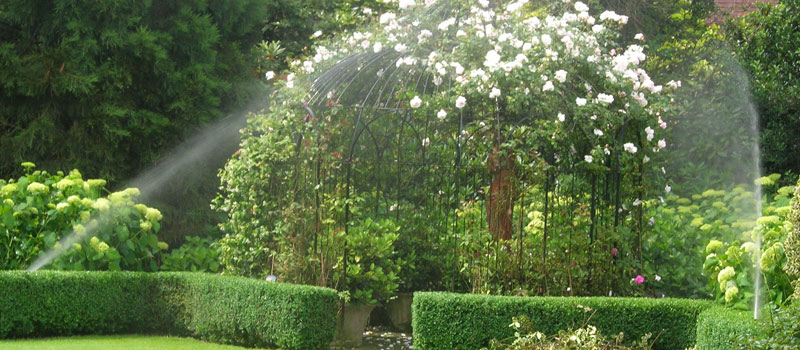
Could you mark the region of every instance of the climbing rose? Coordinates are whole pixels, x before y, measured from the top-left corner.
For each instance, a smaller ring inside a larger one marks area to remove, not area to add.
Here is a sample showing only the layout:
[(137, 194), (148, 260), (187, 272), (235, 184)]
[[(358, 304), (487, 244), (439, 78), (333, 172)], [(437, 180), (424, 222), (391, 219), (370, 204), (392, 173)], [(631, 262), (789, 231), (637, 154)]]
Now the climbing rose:
[(567, 76), (567, 72), (564, 70), (559, 70), (555, 72), (555, 79), (562, 83), (564, 83), (566, 80)]
[(418, 97), (420, 96), (415, 96), (410, 102), (410, 106), (415, 109), (420, 107), (422, 103), (422, 100)]
[(599, 102), (604, 103), (611, 103), (614, 101), (614, 97), (611, 95), (600, 93), (597, 97)]
[(466, 106), (466, 98), (462, 96), (459, 96), (456, 100), (456, 107), (460, 109), (461, 109)]

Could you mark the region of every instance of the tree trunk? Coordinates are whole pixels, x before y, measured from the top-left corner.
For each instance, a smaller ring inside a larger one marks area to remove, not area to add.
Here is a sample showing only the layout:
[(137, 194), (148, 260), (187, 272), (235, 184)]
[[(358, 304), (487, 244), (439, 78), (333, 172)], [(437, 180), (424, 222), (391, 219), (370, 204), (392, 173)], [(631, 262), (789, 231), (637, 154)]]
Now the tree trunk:
[(514, 159), (512, 155), (504, 156), (498, 155), (498, 151), (496, 147), (494, 151), (487, 160), (487, 167), (492, 177), (492, 182), (490, 187), (488, 199), (486, 203), (487, 221), (494, 240), (510, 240), (512, 237), (512, 221), (514, 198), (513, 199), (514, 169)]

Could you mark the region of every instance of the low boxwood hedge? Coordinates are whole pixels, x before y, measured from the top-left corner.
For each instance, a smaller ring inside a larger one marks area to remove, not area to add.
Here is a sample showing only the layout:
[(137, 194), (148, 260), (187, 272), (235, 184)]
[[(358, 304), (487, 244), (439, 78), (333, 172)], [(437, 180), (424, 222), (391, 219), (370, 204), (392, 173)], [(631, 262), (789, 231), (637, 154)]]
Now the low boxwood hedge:
[(637, 340), (647, 332), (658, 337), (653, 349), (684, 349), (695, 345), (696, 325), (700, 312), (715, 306), (710, 302), (698, 300), (594, 297), (588, 298), (533, 297), (513, 297), (470, 295), (432, 292), (419, 292), (414, 294), (412, 323), (415, 349), (422, 350), (446, 349), (451, 350), (472, 350), (487, 346), (491, 339), (506, 339), (513, 336), (514, 329), (509, 326), (513, 317), (525, 315), (529, 317), (535, 329), (548, 334), (554, 334), (563, 329), (578, 328), (584, 325), (591, 312), (586, 312), (583, 307), (590, 307), (594, 312), (588, 323), (595, 326), (606, 335), (615, 335), (622, 332), (627, 340)]
[(758, 330), (757, 325), (752, 313), (720, 307), (713, 307), (702, 312), (698, 317), (698, 321), (696, 331), (696, 350), (723, 350), (736, 349), (739, 345), (739, 339), (747, 339), (747, 336), (756, 334)]
[(247, 346), (270, 347), (276, 346), (285, 349), (324, 349), (328, 347), (335, 333), (338, 296), (333, 289), (277, 283), (268, 283), (258, 280), (197, 273), (178, 273), (9, 271), (0, 273), (0, 338), (32, 337), (83, 334), (146, 333), (188, 335), (211, 341)]

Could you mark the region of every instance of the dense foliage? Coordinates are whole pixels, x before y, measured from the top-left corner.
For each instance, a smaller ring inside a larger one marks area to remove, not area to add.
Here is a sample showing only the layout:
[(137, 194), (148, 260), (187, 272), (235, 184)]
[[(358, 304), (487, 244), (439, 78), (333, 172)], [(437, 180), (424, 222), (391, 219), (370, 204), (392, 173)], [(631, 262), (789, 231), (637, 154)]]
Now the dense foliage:
[(546, 335), (553, 335), (562, 330), (577, 328), (585, 324), (588, 308), (593, 314), (588, 323), (596, 328), (602, 334), (613, 337), (620, 333), (632, 343), (648, 333), (652, 334), (654, 340), (653, 349), (683, 349), (693, 346), (695, 342), (695, 326), (702, 311), (715, 306), (709, 302), (703, 301), (672, 299), (590, 297), (586, 298), (520, 297), (468, 295), (445, 293), (419, 292), (414, 295), (412, 324), (414, 331), (414, 348), (419, 349), (477, 349), (488, 345), (491, 339), (503, 340), (514, 336), (515, 329), (509, 325), (514, 317), (528, 316), (532, 328)]
[(753, 97), (756, 103), (761, 122), (761, 143), (764, 150), (763, 163), (768, 170), (781, 172), (792, 171), (796, 173), (800, 171), (800, 145), (797, 136), (800, 132), (800, 72), (797, 68), (797, 63), (800, 59), (800, 0), (781, 0), (776, 5), (762, 4), (757, 11), (734, 21), (727, 29), (737, 57), (749, 74)]
[(168, 247), (164, 242), (160, 242), (156, 234), (159, 230), (162, 216), (159, 210), (135, 203), (139, 190), (132, 188), (110, 194), (106, 188), (106, 181), (101, 179), (84, 180), (78, 169), (66, 174), (60, 172), (53, 174), (35, 169), (35, 164), (27, 162), (22, 164), (26, 173), (18, 179), (0, 180), (0, 269), (24, 269), (31, 265), (37, 258), (49, 253), (58, 255), (48, 267), (56, 269), (79, 270), (121, 270), (158, 271), (159, 258)]
[(273, 283), (236, 277), (188, 273), (162, 273), (56, 272), (49, 271), (29, 272), (0, 272), (0, 288), (4, 291), (0, 296), (0, 338), (86, 334), (157, 333), (191, 336), (206, 340), (255, 347), (279, 347), (283, 349), (326, 349), (334, 336), (338, 297), (335, 291), (321, 288)]

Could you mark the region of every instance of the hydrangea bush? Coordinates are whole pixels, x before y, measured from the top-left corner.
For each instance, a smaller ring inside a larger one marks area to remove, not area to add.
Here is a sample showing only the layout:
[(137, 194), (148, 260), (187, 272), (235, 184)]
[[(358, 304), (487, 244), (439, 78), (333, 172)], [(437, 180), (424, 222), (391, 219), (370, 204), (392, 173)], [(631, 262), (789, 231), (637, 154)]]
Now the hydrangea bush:
[[(595, 245), (641, 247), (643, 201), (663, 193), (663, 173), (655, 156), (667, 147), (665, 133), (671, 101), (669, 95), (681, 82), (655, 83), (644, 69), (643, 35), (635, 35), (636, 45), (619, 45), (619, 31), (628, 18), (610, 11), (593, 11), (585, 3), (567, 1), (568, 11), (550, 16), (526, 1), (400, 1), (400, 13), (385, 12), (373, 26), (316, 47), (312, 56), (294, 63), (273, 93), (270, 111), (249, 119), (240, 149), (221, 172), (222, 191), (214, 206), (228, 216), (221, 245), (223, 265), (228, 272), (259, 277), (277, 270), (283, 279), (338, 287), (343, 284), (330, 278), (336, 262), (350, 253), (343, 238), (355, 221), (371, 217), (396, 221), (402, 235), (418, 235), (433, 246), (449, 270), (443, 274), (451, 289), (465, 283), (464, 268), (452, 254), (477, 255), (456, 240), (457, 211), (472, 200), (484, 201), (487, 208), (497, 202), (487, 195), (494, 171), (514, 174), (504, 180), (525, 191), (509, 190), (506, 197), (523, 227), (534, 227), (528, 206), (512, 203), (527, 193), (528, 201), (541, 203), (556, 192), (567, 201), (559, 203), (557, 219), (563, 244), (547, 248), (547, 231), (536, 231), (545, 252), (542, 259), (561, 259), (570, 248), (597, 251)], [(641, 268), (632, 255), (618, 278), (627, 283)], [(587, 258), (576, 269), (575, 287), (583, 284), (594, 260)], [(588, 207), (600, 201), (590, 188), (599, 181), (606, 183), (603, 201), (590, 216)], [(553, 268), (575, 265), (575, 261), (558, 261)], [(486, 230), (486, 222), (477, 219), (475, 230)], [(548, 266), (547, 261), (538, 261), (537, 267)], [(599, 217), (613, 218), (600, 224)], [(635, 256), (641, 262), (641, 248)], [(420, 223), (412, 228), (406, 222)]]
[[(712, 238), (707, 244), (704, 252), (706, 256), (703, 268), (708, 278), (708, 292), (722, 303), (744, 310), (752, 309), (755, 289), (755, 268), (760, 267), (763, 302), (771, 302), (781, 306), (792, 293), (791, 278), (784, 270), (787, 260), (783, 243), (789, 235), (792, 226), (789, 220), (791, 198), (794, 190), (792, 186), (778, 188), (775, 184), (780, 175), (774, 174), (757, 180), (764, 185), (766, 195), (763, 199), (763, 210), (758, 218), (749, 218), (741, 213), (735, 213), (736, 200), (752, 200), (752, 193), (742, 191), (740, 186), (734, 189), (733, 202), (724, 206), (716, 205), (715, 209), (726, 211), (720, 214), (720, 219), (700, 224), (706, 217), (692, 217), (692, 226), (701, 231), (705, 231), (703, 236)], [(761, 246), (757, 245), (759, 235), (761, 239)], [(704, 209), (707, 213), (710, 209), (706, 204)]]
[(139, 193), (138, 189), (130, 188), (117, 192), (109, 193), (105, 186), (107, 181), (100, 179), (83, 179), (78, 169), (65, 174), (59, 171), (55, 174), (36, 169), (33, 163), (27, 162), (22, 164), (26, 174), (17, 179), (0, 180), (0, 233), (0, 269), (25, 269), (49, 251), (56, 254), (57, 258), (44, 267), (65, 270), (132, 270), (157, 271), (160, 254), (168, 248), (167, 244), (159, 241), (156, 234), (160, 228), (161, 213), (157, 209), (148, 207), (135, 201)]
[[(783, 269), (787, 261), (784, 252), (784, 245), (791, 227), (789, 222), (790, 204), (794, 187), (777, 185), (780, 174), (773, 174), (756, 180), (763, 187), (762, 210), (760, 215), (754, 210), (758, 205), (751, 186), (740, 185), (728, 190), (709, 189), (697, 194), (686, 196), (672, 194), (665, 197), (663, 202), (653, 203), (647, 214), (652, 217), (652, 230), (645, 242), (645, 252), (652, 259), (645, 270), (646, 275), (659, 278), (650, 287), (658, 293), (670, 296), (701, 298), (711, 297), (724, 304), (744, 310), (752, 308), (754, 293), (755, 263), (760, 264), (765, 288), (762, 292), (766, 300), (781, 304), (791, 295), (790, 278)], [(761, 250), (758, 250), (755, 242), (758, 235), (762, 237)]]

